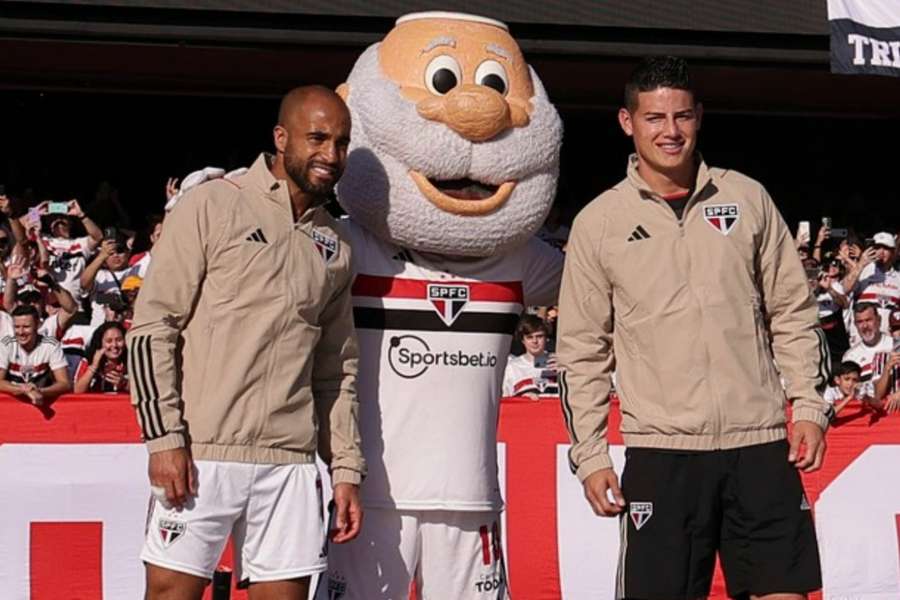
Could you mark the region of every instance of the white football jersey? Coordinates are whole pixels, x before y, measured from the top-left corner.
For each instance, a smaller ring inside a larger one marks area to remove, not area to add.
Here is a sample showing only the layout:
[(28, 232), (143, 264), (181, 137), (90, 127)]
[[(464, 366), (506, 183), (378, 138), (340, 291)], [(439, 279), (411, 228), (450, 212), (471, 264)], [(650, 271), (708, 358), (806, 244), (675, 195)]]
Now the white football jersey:
[(77, 300), (81, 297), (80, 277), (86, 266), (88, 257), (92, 252), (91, 248), (95, 244), (89, 236), (73, 239), (49, 237), (45, 236), (40, 239), (50, 255), (50, 270), (55, 280)]
[(542, 398), (556, 398), (559, 394), (557, 375), (555, 371), (544, 368), (535, 368), (533, 358), (526, 353), (519, 356), (509, 358), (504, 375), (503, 386), (503, 396), (507, 397), (522, 396), (529, 394), (535, 394)]
[(356, 278), (353, 288), (354, 316), (360, 347), (358, 388), (363, 451), (368, 464), (368, 475), (362, 485), (362, 499), (366, 506), (418, 510), (499, 510), (502, 506), (497, 472), (496, 437), (501, 383), (515, 326), (525, 305), (546, 305), (556, 303), (564, 254), (536, 239), (506, 255), (480, 259), (453, 259), (404, 249), (382, 241), (351, 222), (344, 222), (352, 247)]

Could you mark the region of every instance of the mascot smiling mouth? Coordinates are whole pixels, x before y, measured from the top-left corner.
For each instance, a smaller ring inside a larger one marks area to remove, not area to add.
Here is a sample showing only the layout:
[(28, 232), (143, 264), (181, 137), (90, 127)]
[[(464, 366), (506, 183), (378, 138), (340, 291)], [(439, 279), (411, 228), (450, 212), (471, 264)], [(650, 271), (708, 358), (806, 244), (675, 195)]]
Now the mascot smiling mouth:
[(428, 178), (416, 171), (410, 171), (409, 174), (423, 196), (438, 208), (448, 213), (470, 216), (487, 214), (500, 208), (509, 198), (515, 186), (515, 182), (505, 182), (499, 186), (484, 183), (467, 178), (448, 180), (437, 180)]

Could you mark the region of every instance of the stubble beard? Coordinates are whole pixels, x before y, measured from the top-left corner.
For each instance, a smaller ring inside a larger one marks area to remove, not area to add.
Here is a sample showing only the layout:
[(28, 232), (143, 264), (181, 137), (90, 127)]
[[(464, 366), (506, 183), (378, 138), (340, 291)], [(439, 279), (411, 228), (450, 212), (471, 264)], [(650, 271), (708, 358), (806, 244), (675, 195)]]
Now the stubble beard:
[(308, 177), (309, 166), (307, 162), (297, 160), (290, 156), (288, 148), (284, 155), (284, 165), (286, 173), (295, 184), (306, 194), (316, 199), (322, 199), (329, 198), (332, 194), (334, 190), (335, 184), (314, 184)]

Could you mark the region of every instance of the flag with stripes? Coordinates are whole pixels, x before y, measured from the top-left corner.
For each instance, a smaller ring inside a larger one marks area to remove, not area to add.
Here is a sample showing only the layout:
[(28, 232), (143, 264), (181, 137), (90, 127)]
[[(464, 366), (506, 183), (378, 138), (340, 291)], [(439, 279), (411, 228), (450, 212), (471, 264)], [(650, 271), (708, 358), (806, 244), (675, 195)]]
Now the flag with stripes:
[(828, 0), (828, 15), (830, 27), (831, 72), (842, 74), (867, 74), (900, 76), (900, 0)]

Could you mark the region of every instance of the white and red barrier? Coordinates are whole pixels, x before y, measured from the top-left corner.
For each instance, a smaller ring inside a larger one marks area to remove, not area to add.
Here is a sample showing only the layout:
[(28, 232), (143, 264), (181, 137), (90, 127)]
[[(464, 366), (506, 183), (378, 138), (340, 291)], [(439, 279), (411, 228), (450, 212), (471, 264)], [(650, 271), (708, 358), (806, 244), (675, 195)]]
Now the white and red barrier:
[[(130, 405), (124, 397), (100, 395), (71, 396), (57, 400), (50, 415), (9, 397), (0, 396), (0, 507), (0, 597), (4, 600), (112, 600), (143, 597), (143, 571), (137, 556), (142, 542), (147, 501), (146, 456)], [(499, 466), (507, 500), (505, 544), (511, 589), (515, 600), (579, 600), (612, 598), (617, 544), (616, 520), (595, 518), (582, 497), (581, 487), (567, 469), (567, 440), (557, 402), (508, 399), (501, 405)], [(898, 600), (900, 590), (900, 415), (875, 419), (851, 405), (828, 434), (828, 453), (823, 470), (804, 478), (808, 495), (814, 506), (822, 558), (826, 600)], [(614, 459), (620, 469), (624, 453), (618, 433), (619, 413), (614, 409), (610, 425)], [(717, 577), (713, 598), (725, 598), (721, 580)], [(244, 592), (233, 592), (232, 599), (244, 600)], [(228, 550), (222, 562), (230, 562)]]

